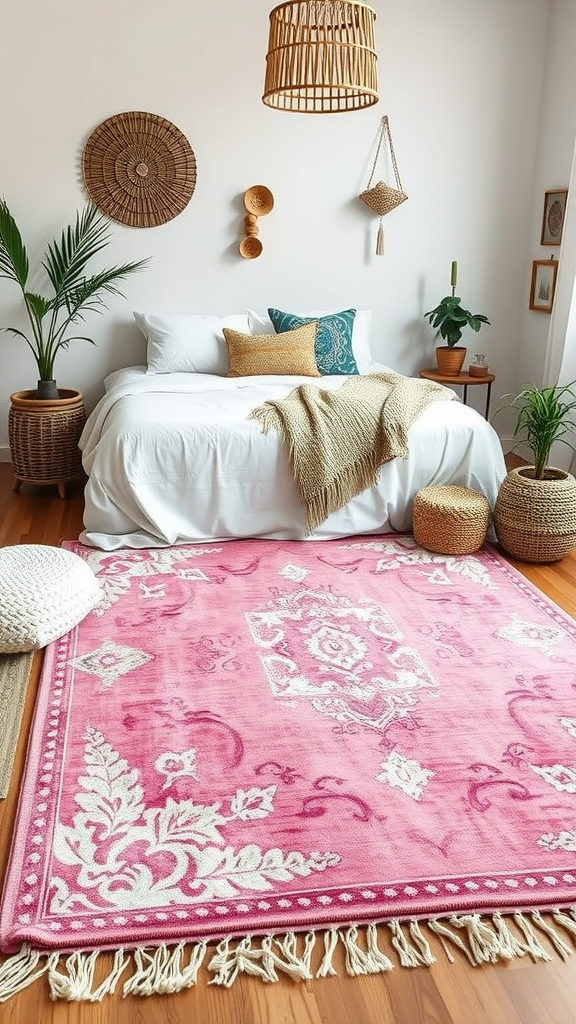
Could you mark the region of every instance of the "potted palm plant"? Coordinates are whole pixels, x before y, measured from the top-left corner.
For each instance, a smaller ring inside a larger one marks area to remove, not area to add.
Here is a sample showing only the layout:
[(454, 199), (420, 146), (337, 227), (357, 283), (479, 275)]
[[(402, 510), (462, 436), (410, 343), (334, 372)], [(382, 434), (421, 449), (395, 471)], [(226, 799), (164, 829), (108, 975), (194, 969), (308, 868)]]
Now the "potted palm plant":
[(436, 351), (437, 366), (440, 373), (450, 376), (456, 376), (460, 373), (466, 354), (466, 348), (459, 344), (462, 338), (464, 329), (468, 327), (475, 332), (479, 332), (483, 324), (491, 324), (484, 314), (473, 313), (463, 307), (461, 298), (455, 294), (457, 282), (457, 262), (453, 260), (451, 270), (451, 294), (444, 297), (436, 307), (424, 314), (436, 331), (436, 336), (440, 336), (445, 341), (445, 346), (437, 346)]
[(120, 294), (117, 283), (147, 264), (147, 260), (126, 263), (86, 276), (87, 264), (111, 242), (107, 221), (94, 205), (88, 204), (82, 212), (77, 212), (75, 223), (62, 231), (59, 241), (55, 240), (48, 245), (42, 264), (53, 293), (47, 297), (28, 290), (29, 258), (19, 230), (5, 200), (0, 201), (0, 276), (15, 283), (20, 289), (29, 326), (28, 334), (14, 326), (0, 328), (25, 341), (32, 353), (38, 369), (37, 397), (51, 399), (59, 398), (54, 372), (56, 356), (74, 340), (84, 340), (94, 345), (93, 339), (75, 333), (77, 326), (89, 312), (101, 312), (106, 308), (103, 296), (107, 293)]
[(92, 203), (76, 214), (75, 222), (62, 231), (60, 239), (49, 243), (41, 264), (51, 289), (47, 296), (29, 290), (30, 261), (21, 234), (5, 200), (0, 198), (0, 277), (13, 282), (20, 290), (28, 325), (28, 332), (13, 326), (0, 328), (25, 342), (34, 357), (38, 374), (37, 388), (12, 394), (9, 418), (9, 441), (17, 490), (22, 481), (58, 484), (60, 492), (64, 497), (65, 481), (81, 473), (81, 461), (77, 443), (85, 419), (82, 393), (71, 389), (59, 389), (55, 377), (55, 363), (58, 355), (74, 341), (81, 340), (94, 344), (93, 339), (76, 332), (88, 313), (101, 312), (106, 308), (104, 295), (119, 294), (118, 283), (147, 264), (148, 260), (129, 262), (87, 275), (87, 264), (110, 243), (107, 220)]
[(509, 471), (500, 488), (494, 511), (494, 526), (499, 543), (507, 553), (520, 560), (530, 562), (550, 562), (560, 560), (576, 543), (576, 479), (571, 473), (549, 465), (553, 444), (560, 443), (575, 451), (574, 445), (569, 438), (576, 430), (576, 398), (573, 380), (570, 384), (539, 387), (529, 382), (518, 393), (505, 395), (496, 415), (508, 407), (516, 412), (514, 436), (518, 439), (512, 450), (522, 444), (528, 447), (532, 455), (532, 463)]

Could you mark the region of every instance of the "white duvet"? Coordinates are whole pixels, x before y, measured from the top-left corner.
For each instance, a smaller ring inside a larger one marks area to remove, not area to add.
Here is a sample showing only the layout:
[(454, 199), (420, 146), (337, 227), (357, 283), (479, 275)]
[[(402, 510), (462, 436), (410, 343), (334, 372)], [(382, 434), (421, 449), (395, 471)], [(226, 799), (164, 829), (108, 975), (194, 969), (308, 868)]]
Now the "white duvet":
[[(79, 538), (85, 543), (108, 551), (123, 547), (139, 548), (246, 537), (304, 539), (304, 513), (280, 437), (274, 430), (265, 435), (248, 413), (269, 398), (283, 398), (297, 385), (305, 383), (328, 389), (339, 388), (347, 377), (312, 378), (268, 376), (233, 378), (204, 374), (146, 374), (144, 367), (133, 367), (112, 373), (106, 380), (106, 393), (89, 416), (80, 440), (86, 474), (84, 530)], [(454, 483), (479, 489), (494, 504), (501, 481), (506, 473), (501, 446), (495, 430), (476, 411), (455, 400), (435, 402), (426, 408), (409, 430), (409, 458), (392, 460), (381, 468), (378, 481), (324, 521), (309, 539), (330, 539), (349, 535), (411, 530), (414, 495), (428, 484)], [(374, 364), (374, 370), (389, 368)]]

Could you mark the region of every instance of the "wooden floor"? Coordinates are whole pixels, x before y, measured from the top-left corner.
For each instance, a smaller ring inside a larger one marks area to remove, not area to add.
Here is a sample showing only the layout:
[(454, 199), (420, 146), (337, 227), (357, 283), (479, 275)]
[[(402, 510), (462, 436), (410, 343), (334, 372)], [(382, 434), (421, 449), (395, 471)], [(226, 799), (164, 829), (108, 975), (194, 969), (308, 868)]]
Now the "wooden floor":
[[(472, 967), (455, 950), (456, 962), (452, 965), (437, 946), (438, 961), (434, 966), (411, 969), (399, 967), (384, 975), (349, 978), (339, 961), (339, 976), (300, 983), (287, 979), (269, 985), (243, 975), (229, 990), (206, 984), (203, 977), (199, 986), (174, 996), (134, 997), (108, 996), (101, 1004), (50, 1002), (45, 977), (0, 1007), (0, 1024), (168, 1024), (576, 1024), (576, 943), (573, 956), (564, 962), (556, 957), (551, 963), (533, 963), (525, 957), (507, 964)], [(24, 543), (58, 544), (61, 540), (77, 538), (82, 526), (83, 495), (80, 483), (69, 488), (67, 500), (59, 500), (56, 489), (23, 487), (19, 494), (12, 491), (11, 466), (0, 463), (0, 545)], [(576, 618), (576, 553), (572, 553), (557, 564), (539, 567), (514, 563), (527, 577), (559, 605)], [(42, 656), (37, 654), (29, 692), (12, 785), (8, 798), (0, 804), (0, 879), (4, 875), (32, 711)]]

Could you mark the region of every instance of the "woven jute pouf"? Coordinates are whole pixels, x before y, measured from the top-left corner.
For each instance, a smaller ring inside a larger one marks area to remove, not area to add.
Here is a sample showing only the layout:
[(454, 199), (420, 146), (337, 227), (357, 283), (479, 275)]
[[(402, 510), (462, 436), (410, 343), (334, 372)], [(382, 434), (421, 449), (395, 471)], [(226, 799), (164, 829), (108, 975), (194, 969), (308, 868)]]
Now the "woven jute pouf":
[(468, 554), (476, 551), (484, 544), (491, 517), (491, 507), (486, 497), (473, 489), (455, 485), (431, 485), (419, 491), (414, 499), (413, 522), (414, 538), (419, 545), (431, 551), (444, 554)]

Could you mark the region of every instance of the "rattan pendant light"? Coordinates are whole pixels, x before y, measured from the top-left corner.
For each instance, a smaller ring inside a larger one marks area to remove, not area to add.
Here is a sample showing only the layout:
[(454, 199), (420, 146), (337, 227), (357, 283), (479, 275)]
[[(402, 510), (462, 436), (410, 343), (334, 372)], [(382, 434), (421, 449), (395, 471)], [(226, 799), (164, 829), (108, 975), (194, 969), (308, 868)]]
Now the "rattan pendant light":
[(374, 37), (375, 10), (364, 3), (350, 0), (289, 0), (271, 10), (263, 102), (274, 109), (305, 113), (332, 113), (353, 111), (370, 107), (378, 101), (377, 56)]

